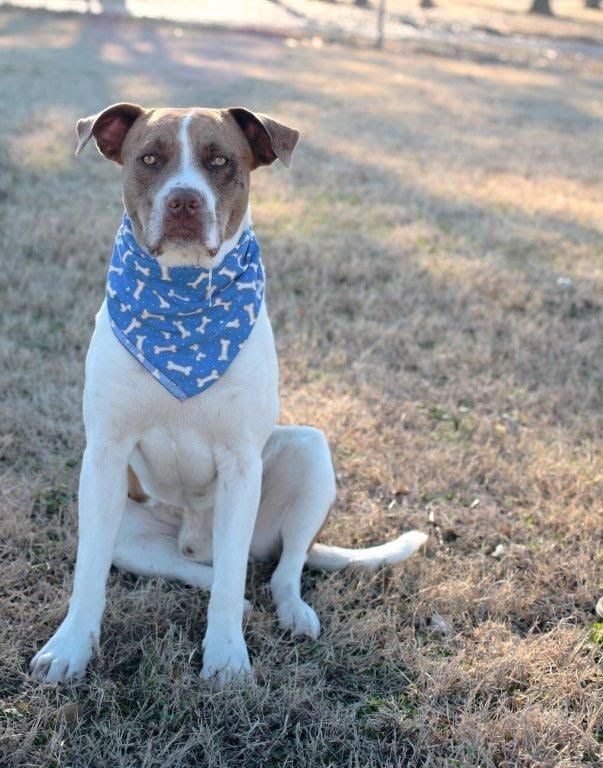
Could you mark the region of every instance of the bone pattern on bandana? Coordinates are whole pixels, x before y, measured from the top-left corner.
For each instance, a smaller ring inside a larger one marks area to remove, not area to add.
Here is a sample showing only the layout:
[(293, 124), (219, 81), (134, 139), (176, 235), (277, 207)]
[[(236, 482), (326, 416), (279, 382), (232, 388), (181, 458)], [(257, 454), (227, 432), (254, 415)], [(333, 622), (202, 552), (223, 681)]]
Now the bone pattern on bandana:
[(248, 229), (242, 234), (237, 244), (211, 273), (202, 267), (163, 267), (139, 246), (133, 235), (130, 219), (125, 215), (117, 233), (107, 279), (107, 306), (112, 330), (119, 341), (171, 394), (181, 400), (197, 395), (219, 380), (235, 358), (253, 330), (263, 300), (264, 278), (259, 245), (252, 230)]

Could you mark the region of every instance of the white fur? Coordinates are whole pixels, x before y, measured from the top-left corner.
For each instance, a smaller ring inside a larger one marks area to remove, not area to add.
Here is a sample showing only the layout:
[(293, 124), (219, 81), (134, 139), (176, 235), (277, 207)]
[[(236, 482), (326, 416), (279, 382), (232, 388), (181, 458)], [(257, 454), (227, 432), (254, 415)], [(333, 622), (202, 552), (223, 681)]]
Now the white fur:
[[(242, 630), (245, 578), (248, 555), (261, 560), (281, 557), (270, 583), (281, 626), (295, 633), (316, 637), (321, 629), (315, 612), (300, 597), (300, 577), (304, 562), (332, 569), (355, 563), (373, 565), (405, 559), (424, 542), (424, 535), (414, 531), (390, 544), (358, 552), (316, 545), (307, 552), (326, 516), (335, 494), (335, 480), (328, 446), (322, 433), (308, 427), (274, 427), (278, 412), (277, 363), (271, 328), (264, 304), (249, 340), (219, 382), (199, 396), (180, 402), (157, 383), (114, 337), (104, 303), (98, 314), (86, 364), (84, 413), (87, 441), (81, 472), (79, 499), (79, 540), (73, 590), (68, 613), (60, 628), (32, 660), (32, 674), (39, 680), (58, 681), (81, 676), (98, 642), (105, 601), (105, 583), (111, 563), (139, 573), (179, 579), (211, 591), (204, 647), (203, 677), (215, 677), (221, 686), (251, 670)], [(126, 470), (130, 463), (148, 494), (169, 508), (139, 505), (127, 499)], [(192, 560), (182, 554), (188, 546)], [(200, 563), (213, 560), (213, 567)]]
[[(164, 389), (115, 338), (104, 303), (99, 311), (87, 358), (83, 408), (87, 442), (83, 459), (79, 486), (79, 538), (73, 588), (68, 613), (58, 630), (31, 661), (33, 677), (51, 682), (80, 677), (99, 642), (106, 581), (111, 563), (137, 573), (174, 578), (211, 591), (205, 637), (202, 675), (223, 685), (252, 670), (242, 632), (245, 578), (248, 556), (261, 560), (279, 559), (270, 584), (281, 627), (315, 639), (321, 627), (314, 611), (300, 596), (300, 576), (305, 562), (332, 570), (353, 563), (369, 566), (406, 559), (426, 540), (424, 534), (413, 531), (390, 544), (358, 552), (312, 544), (335, 497), (335, 480), (329, 449), (323, 433), (309, 427), (275, 427), (278, 411), (278, 370), (272, 330), (263, 304), (252, 334), (224, 375), (204, 393), (181, 402)], [(127, 498), (127, 465), (131, 465), (153, 503), (139, 505)], [(217, 266), (251, 221), (246, 213), (237, 233), (221, 246), (214, 262)], [(181, 136), (185, 148), (187, 134), (184, 126)]]
[(384, 564), (393, 563), (406, 559), (416, 552), (426, 541), (428, 537), (425, 533), (415, 530), (403, 534), (393, 541), (381, 545), (357, 550), (318, 544), (313, 545), (308, 553), (306, 564), (312, 567), (329, 571), (337, 570), (352, 565), (358, 565), (368, 568), (374, 568)]
[[(321, 628), (315, 612), (300, 597), (300, 578), (304, 563), (333, 570), (354, 563), (371, 566), (408, 558), (425, 541), (425, 535), (414, 531), (387, 545), (359, 551), (310, 544), (323, 523), (335, 494), (335, 480), (328, 446), (321, 432), (307, 427), (274, 427), (278, 412), (277, 363), (271, 328), (264, 305), (248, 341), (220, 381), (199, 396), (180, 402), (157, 383), (114, 337), (104, 303), (98, 314), (86, 364), (84, 413), (87, 441), (81, 472), (79, 498), (79, 540), (73, 590), (68, 614), (56, 633), (31, 661), (32, 674), (39, 680), (58, 681), (81, 676), (99, 641), (107, 575), (112, 562), (133, 572), (175, 578), (211, 591), (204, 647), (203, 677), (215, 677), (221, 686), (251, 671), (242, 629), (245, 575), (248, 556), (263, 560), (281, 557), (270, 583), (281, 627), (316, 638)], [(148, 494), (169, 507), (142, 506), (127, 499), (126, 470), (130, 463)], [(187, 546), (194, 559), (182, 554)], [(199, 561), (213, 561), (213, 568)]]

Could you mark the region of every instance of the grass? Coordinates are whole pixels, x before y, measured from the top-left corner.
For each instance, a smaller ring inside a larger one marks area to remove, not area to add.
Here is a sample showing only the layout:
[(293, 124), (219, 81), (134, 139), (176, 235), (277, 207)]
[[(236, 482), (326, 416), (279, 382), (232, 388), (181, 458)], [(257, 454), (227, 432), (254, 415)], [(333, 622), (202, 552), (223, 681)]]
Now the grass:
[[(3, 11), (0, 15), (0, 229), (1, 233), (0, 316), (0, 559), (0, 765), (7, 768), (249, 766), (436, 766), (578, 766), (598, 763), (601, 737), (601, 626), (593, 610), (600, 593), (601, 463), (601, 160), (600, 60), (561, 52), (552, 60), (527, 50), (417, 44), (384, 54), (329, 46), (316, 50), (255, 37), (186, 32), (179, 39), (170, 26)], [(317, 425), (330, 437), (340, 494), (322, 540), (349, 546), (379, 541), (415, 526), (432, 532), (426, 551), (403, 565), (374, 573), (304, 574), (304, 593), (322, 617), (323, 633), (317, 643), (292, 642), (277, 629), (267, 588), (268, 568), (250, 568), (247, 593), (255, 605), (245, 628), (258, 683), (244, 692), (213, 693), (198, 678), (207, 597), (183, 586), (111, 572), (101, 653), (81, 687), (36, 685), (26, 676), (26, 662), (59, 624), (69, 595), (76, 540), (76, 487), (83, 442), (80, 408), (85, 353), (120, 212), (118, 169), (89, 151), (74, 160), (74, 121), (109, 103), (129, 99), (148, 104), (241, 104), (277, 115), (299, 128), (303, 138), (291, 172), (279, 167), (256, 172), (252, 207), (269, 274), (268, 302), (281, 358), (282, 421)]]

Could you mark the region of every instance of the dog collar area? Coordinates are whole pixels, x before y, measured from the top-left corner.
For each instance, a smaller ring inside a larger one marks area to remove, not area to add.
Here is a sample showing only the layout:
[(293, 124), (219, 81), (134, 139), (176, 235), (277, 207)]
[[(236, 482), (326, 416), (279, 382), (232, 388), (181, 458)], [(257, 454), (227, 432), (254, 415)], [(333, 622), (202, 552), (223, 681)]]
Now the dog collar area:
[(183, 400), (199, 394), (217, 382), (234, 360), (251, 334), (261, 307), (264, 291), (264, 274), (259, 243), (251, 229), (244, 230), (237, 243), (214, 269), (184, 266), (164, 267), (138, 245), (129, 219), (125, 213), (116, 236), (107, 277), (106, 298), (111, 327), (118, 340), (159, 383), (178, 399)]

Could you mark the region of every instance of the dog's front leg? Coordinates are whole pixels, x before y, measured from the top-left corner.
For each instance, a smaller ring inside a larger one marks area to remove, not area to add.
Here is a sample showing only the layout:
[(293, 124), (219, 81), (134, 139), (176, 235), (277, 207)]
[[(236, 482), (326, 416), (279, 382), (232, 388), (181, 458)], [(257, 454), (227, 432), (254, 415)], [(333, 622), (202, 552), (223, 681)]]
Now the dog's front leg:
[(244, 594), (248, 555), (260, 498), (262, 474), (262, 461), (258, 450), (251, 448), (223, 451), (217, 456), (217, 482), (214, 506), (213, 539), (213, 558), (214, 574), (208, 610), (207, 630), (203, 642), (204, 654), (202, 675), (206, 678), (215, 677), (220, 688), (238, 677), (245, 678), (251, 674), (251, 667), (242, 629)]
[(36, 679), (57, 682), (81, 676), (99, 641), (101, 620), (105, 604), (106, 581), (112, 560), (115, 541), (123, 515), (127, 493), (127, 463), (132, 447), (105, 443), (101, 446), (89, 444), (84, 454), (80, 478), (79, 497), (79, 538), (73, 588), (67, 615), (57, 631), (33, 659), (30, 666), (31, 672)]

